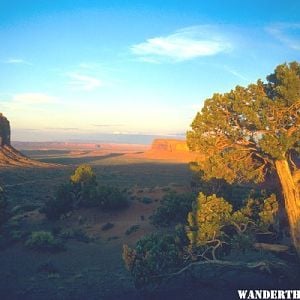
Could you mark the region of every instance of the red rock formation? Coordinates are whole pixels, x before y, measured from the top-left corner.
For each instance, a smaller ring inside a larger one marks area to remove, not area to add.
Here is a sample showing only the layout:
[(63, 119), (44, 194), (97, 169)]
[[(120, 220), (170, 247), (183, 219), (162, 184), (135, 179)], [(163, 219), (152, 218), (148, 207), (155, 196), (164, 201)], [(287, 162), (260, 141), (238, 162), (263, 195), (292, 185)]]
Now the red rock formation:
[(195, 158), (195, 153), (189, 151), (188, 147), (185, 140), (171, 139), (155, 139), (153, 142), (150, 150), (144, 153), (144, 157), (152, 159), (165, 160), (177, 161), (182, 162), (189, 162), (194, 160)]
[(6, 117), (5, 118), (1, 112), (0, 114), (0, 167), (15, 166), (35, 166), (37, 167), (42, 166), (40, 167), (51, 166), (48, 164), (32, 160), (28, 158), (11, 146), (10, 135), (10, 124)]

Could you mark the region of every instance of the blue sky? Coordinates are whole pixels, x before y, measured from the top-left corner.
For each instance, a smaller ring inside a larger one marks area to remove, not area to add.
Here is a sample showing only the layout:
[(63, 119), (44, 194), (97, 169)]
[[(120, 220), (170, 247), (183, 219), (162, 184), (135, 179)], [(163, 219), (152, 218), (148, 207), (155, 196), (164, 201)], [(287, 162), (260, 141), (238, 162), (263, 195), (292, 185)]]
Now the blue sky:
[(106, 1), (28, 0), (24, 1), (0, 0), (0, 109), (11, 121), (14, 140), (110, 139), (122, 135), (122, 141), (130, 141), (132, 136), (157, 135), (176, 135), (185, 133), (204, 100), (216, 92), (226, 92), (238, 85), (246, 85), (271, 73), (275, 66), (281, 63), (300, 59), (300, 1), (255, 1), (219, 1), (171, 0), (158, 1), (114, 0)]

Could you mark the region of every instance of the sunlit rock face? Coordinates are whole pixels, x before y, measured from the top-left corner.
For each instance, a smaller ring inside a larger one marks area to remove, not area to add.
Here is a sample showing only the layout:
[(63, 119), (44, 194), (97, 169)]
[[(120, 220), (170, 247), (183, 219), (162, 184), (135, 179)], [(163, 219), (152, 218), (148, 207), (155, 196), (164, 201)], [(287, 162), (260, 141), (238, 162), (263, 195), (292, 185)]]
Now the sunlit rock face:
[(10, 124), (6, 117), (1, 113), (0, 114), (0, 146), (2, 147), (6, 145), (8, 145), (9, 146), (11, 141), (10, 140)]

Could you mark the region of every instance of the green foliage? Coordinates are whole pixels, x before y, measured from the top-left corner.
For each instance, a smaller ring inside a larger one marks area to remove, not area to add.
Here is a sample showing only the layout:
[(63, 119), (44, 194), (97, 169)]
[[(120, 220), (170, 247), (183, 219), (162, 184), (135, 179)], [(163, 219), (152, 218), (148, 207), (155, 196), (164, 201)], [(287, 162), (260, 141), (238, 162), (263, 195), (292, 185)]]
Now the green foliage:
[(256, 241), (256, 234), (270, 230), (272, 226), (276, 221), (275, 216), (277, 212), (278, 206), (275, 196), (263, 197), (255, 199), (249, 198), (243, 207), (237, 210), (233, 209), (232, 205), (222, 198), (215, 195), (207, 196), (202, 193), (200, 193), (191, 211), (188, 215), (188, 226), (180, 224), (176, 226), (173, 234), (154, 234), (144, 237), (138, 241), (135, 248), (131, 248), (126, 245), (123, 248), (123, 259), (127, 268), (133, 277), (135, 284), (137, 288), (146, 288), (158, 284), (169, 274), (175, 274), (189, 264), (199, 261), (205, 261), (216, 260), (226, 256), (227, 258), (234, 253), (244, 253), (245, 257), (249, 253), (255, 252), (253, 245)]
[(160, 208), (159, 206), (151, 217), (151, 221), (154, 225), (159, 226), (166, 226), (175, 225), (179, 223), (186, 223), (187, 216), (189, 212), (192, 208), (192, 205), (195, 200), (195, 195), (191, 193), (179, 194), (174, 192), (170, 192), (164, 196), (161, 202)]
[(40, 251), (54, 252), (59, 251), (64, 249), (63, 245), (60, 240), (56, 239), (52, 234), (51, 232), (45, 231), (35, 231), (37, 232), (32, 232), (29, 238), (26, 242), (26, 246), (32, 249)]
[(61, 216), (66, 214), (73, 209), (74, 202), (73, 191), (73, 186), (70, 184), (62, 184), (58, 189), (54, 198), (47, 201), (44, 206), (41, 210), (42, 213), (45, 213), (46, 217), (50, 220), (58, 220)]
[(274, 194), (265, 199), (255, 199), (249, 198), (244, 206), (238, 210), (233, 210), (232, 205), (222, 198), (219, 198), (215, 195), (207, 196), (200, 192), (194, 210), (188, 214), (188, 225), (186, 231), (190, 243), (190, 247), (194, 250), (198, 248), (203, 252), (209, 249), (213, 250), (212, 256), (215, 257), (215, 250), (219, 247), (218, 251), (225, 244), (230, 247), (238, 249), (248, 249), (255, 242), (255, 234), (259, 232), (268, 232), (276, 222), (276, 215), (278, 211), (278, 203)]
[(276, 68), (274, 73), (267, 77), (267, 84), (260, 81), (247, 87), (238, 86), (229, 93), (215, 94), (211, 98), (206, 100), (202, 111), (197, 114), (191, 126), (192, 130), (187, 133), (187, 141), (190, 149), (198, 152), (205, 156), (205, 160), (199, 161), (193, 166), (197, 170), (204, 170), (204, 179), (222, 178), (229, 182), (255, 181), (260, 182), (264, 180), (266, 172), (273, 171), (275, 160), (288, 159), (293, 152), (298, 150), (298, 143), (300, 139), (299, 116), (300, 102), (299, 98), (300, 84), (300, 63), (294, 63), (280, 65)]
[(91, 166), (83, 164), (78, 167), (77, 168), (74, 173), (70, 178), (70, 179), (73, 184), (84, 184), (91, 185), (96, 184), (96, 176), (91, 167)]
[(188, 214), (188, 224), (187, 235), (189, 239), (192, 246), (198, 246), (205, 245), (209, 241), (221, 237), (223, 233), (222, 229), (224, 225), (228, 224), (232, 211), (232, 205), (227, 202), (222, 198), (219, 198), (214, 195), (206, 197), (203, 193), (200, 193), (198, 197), (197, 202), (193, 211)]
[(123, 248), (123, 259), (127, 268), (133, 277), (136, 288), (142, 288), (148, 285), (154, 284), (158, 284), (162, 279), (161, 275), (163, 274), (170, 273), (177, 269), (182, 263), (183, 260), (182, 255), (182, 250), (181, 246), (177, 244), (174, 236), (170, 235), (153, 234), (142, 238), (142, 239), (137, 242), (135, 249), (132, 249), (126, 245)]
[(94, 201), (97, 196), (97, 185), (96, 176), (94, 172), (91, 167), (91, 166), (83, 164), (78, 167), (77, 168), (74, 173), (70, 178), (70, 181), (73, 187), (73, 192), (75, 200), (75, 206), (88, 207), (94, 207)]
[(3, 189), (0, 186), (0, 227), (6, 222), (8, 218), (7, 205), (8, 205), (6, 197)]
[(98, 186), (95, 175), (90, 166), (82, 165), (77, 168), (69, 183), (63, 184), (57, 190), (54, 198), (47, 201), (41, 211), (46, 214), (47, 218), (50, 220), (57, 220), (62, 216), (66, 215), (70, 211), (79, 207), (98, 207), (96, 208), (111, 210), (122, 209), (128, 206), (127, 194), (115, 187), (105, 186)]
[(127, 195), (122, 192), (121, 190), (116, 187), (106, 186), (101, 186), (97, 188), (97, 193), (96, 206), (106, 210), (114, 210), (123, 209), (129, 206)]

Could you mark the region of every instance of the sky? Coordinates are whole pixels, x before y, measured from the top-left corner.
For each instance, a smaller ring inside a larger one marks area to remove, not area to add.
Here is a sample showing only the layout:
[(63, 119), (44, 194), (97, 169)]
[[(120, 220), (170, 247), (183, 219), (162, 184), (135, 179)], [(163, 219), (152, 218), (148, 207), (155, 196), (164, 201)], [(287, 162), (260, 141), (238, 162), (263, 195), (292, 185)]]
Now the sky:
[(270, 74), (278, 64), (293, 61), (300, 61), (300, 1), (294, 0), (209, 1), (195, 0), (106, 0), (0, 0), (0, 110), (11, 122), (13, 140), (24, 141), (85, 140), (101, 140), (148, 143), (147, 136), (184, 136), (196, 114), (201, 108), (205, 100), (216, 92), (228, 92), (237, 85), (244, 86)]

